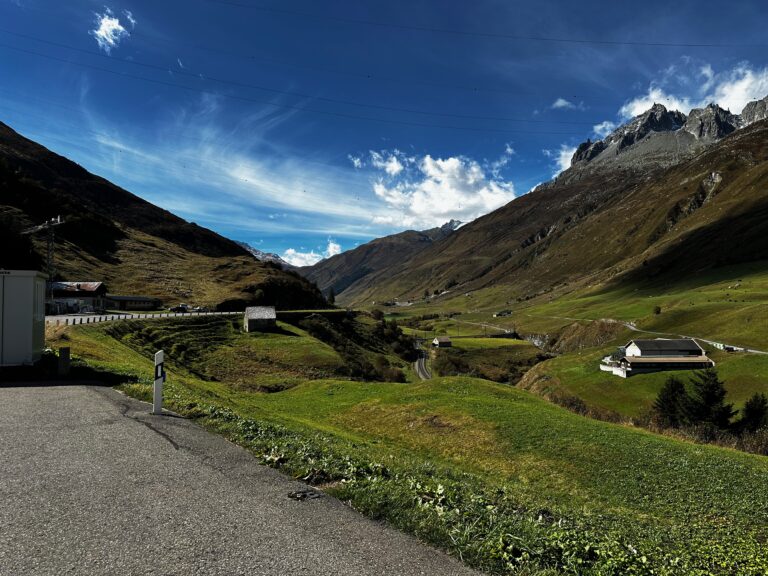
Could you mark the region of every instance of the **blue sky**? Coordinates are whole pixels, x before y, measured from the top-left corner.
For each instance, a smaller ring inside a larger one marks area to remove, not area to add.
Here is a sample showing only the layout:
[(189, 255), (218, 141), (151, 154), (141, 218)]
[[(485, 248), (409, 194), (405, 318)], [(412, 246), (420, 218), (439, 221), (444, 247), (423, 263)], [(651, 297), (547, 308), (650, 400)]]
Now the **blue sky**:
[(713, 100), (739, 114), (745, 102), (768, 95), (768, 2), (678, 2), (452, 1), (383, 2), (239, 0), (87, 1), (0, 0), (0, 119), (18, 131), (154, 203), (224, 235), (282, 255), (297, 264), (309, 263), (380, 236), (407, 229), (426, 229), (454, 218), (467, 221), (505, 204), (566, 167), (575, 146), (588, 138), (594, 139), (657, 101), (684, 112)]

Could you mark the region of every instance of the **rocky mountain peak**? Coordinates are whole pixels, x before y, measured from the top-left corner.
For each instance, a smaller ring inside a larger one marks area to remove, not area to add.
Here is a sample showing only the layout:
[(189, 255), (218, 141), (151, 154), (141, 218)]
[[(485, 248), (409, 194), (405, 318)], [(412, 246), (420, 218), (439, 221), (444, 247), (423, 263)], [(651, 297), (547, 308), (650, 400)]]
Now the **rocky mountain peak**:
[(686, 123), (686, 115), (678, 111), (668, 111), (664, 105), (656, 103), (649, 109), (615, 130), (604, 139), (593, 142), (589, 140), (579, 145), (572, 159), (572, 165), (581, 162), (588, 162), (596, 157), (608, 148), (612, 148), (616, 154), (640, 141), (653, 132), (673, 132), (678, 130)]
[(762, 99), (750, 102), (745, 106), (741, 114), (741, 120), (742, 126), (746, 126), (763, 119), (768, 118), (768, 96)]
[(696, 138), (700, 140), (708, 140), (712, 141), (717, 140), (729, 134), (742, 125), (739, 116), (733, 114), (714, 103), (710, 103), (704, 108), (692, 109), (682, 129), (691, 134)]

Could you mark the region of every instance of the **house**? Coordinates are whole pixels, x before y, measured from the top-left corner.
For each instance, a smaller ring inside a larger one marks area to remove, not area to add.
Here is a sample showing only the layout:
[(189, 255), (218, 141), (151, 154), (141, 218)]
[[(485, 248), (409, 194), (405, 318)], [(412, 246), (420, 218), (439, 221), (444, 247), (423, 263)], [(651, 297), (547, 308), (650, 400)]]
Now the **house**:
[(451, 347), (452, 345), (451, 339), (447, 336), (439, 336), (434, 338), (432, 345), (437, 348), (442, 348)]
[(113, 310), (129, 311), (140, 310), (156, 310), (162, 308), (162, 301), (157, 298), (133, 295), (120, 295), (106, 294), (106, 308)]
[(276, 312), (274, 307), (270, 306), (259, 306), (255, 307), (247, 307), (245, 311), (244, 324), (244, 328), (246, 332), (261, 331), (268, 330), (276, 326)]
[(715, 363), (707, 357), (705, 352), (697, 342), (689, 337), (679, 339), (639, 339), (630, 341), (624, 348), (624, 352), (619, 359), (614, 356), (608, 356), (603, 359), (600, 365), (600, 369), (625, 378), (637, 374), (674, 370), (696, 370), (714, 367)]
[(52, 292), (54, 308), (58, 313), (73, 313), (92, 312), (106, 309), (106, 297), (107, 291), (106, 287), (102, 282), (88, 281), (82, 282), (52, 282), (51, 288)]
[(45, 307), (46, 275), (36, 271), (16, 270), (0, 270), (0, 366), (29, 365), (40, 360), (45, 342)]

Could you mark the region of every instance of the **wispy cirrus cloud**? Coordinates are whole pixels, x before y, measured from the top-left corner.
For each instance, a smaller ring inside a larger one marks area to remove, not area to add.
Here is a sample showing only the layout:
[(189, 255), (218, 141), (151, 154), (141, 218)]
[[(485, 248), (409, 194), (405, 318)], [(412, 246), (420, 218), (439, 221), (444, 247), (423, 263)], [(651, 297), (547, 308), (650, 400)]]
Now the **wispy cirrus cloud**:
[[(106, 7), (103, 13), (95, 13), (95, 28), (88, 32), (96, 41), (100, 49), (104, 50), (105, 53), (110, 54), (113, 49), (118, 47), (121, 42), (126, 38), (130, 37), (130, 33), (126, 27), (122, 24), (119, 17), (115, 15), (110, 8)], [(133, 15), (130, 11), (124, 10), (123, 15), (132, 31), (136, 25), (136, 21)]]

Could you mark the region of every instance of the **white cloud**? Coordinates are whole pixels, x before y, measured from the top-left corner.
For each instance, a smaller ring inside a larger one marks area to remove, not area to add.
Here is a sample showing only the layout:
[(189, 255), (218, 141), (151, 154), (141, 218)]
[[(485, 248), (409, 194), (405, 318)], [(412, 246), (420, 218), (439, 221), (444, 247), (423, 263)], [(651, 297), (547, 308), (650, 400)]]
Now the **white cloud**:
[(686, 97), (678, 97), (667, 93), (661, 88), (657, 86), (651, 86), (646, 94), (637, 97), (627, 102), (620, 108), (619, 113), (624, 119), (630, 119), (645, 112), (657, 103), (662, 104), (669, 110), (678, 110), (686, 113), (697, 105)]
[[(117, 47), (122, 40), (130, 36), (128, 30), (122, 25), (120, 21), (109, 8), (105, 7), (105, 10), (103, 14), (95, 13), (95, 20), (96, 28), (89, 31), (89, 34), (94, 37), (99, 47), (109, 55), (112, 49)], [(134, 27), (136, 22), (131, 13), (126, 11), (125, 14), (129, 22)]]
[(378, 168), (387, 174), (373, 183), (374, 194), (384, 203), (384, 209), (374, 215), (373, 220), (375, 224), (388, 226), (426, 228), (440, 225), (452, 219), (467, 222), (502, 206), (515, 197), (513, 184), (485, 172), (478, 162), (464, 157), (434, 158), (429, 154), (420, 159), (409, 158), (402, 170), (395, 173), (387, 169), (386, 163), (380, 163)]
[(348, 157), (349, 160), (352, 164), (355, 169), (359, 169), (363, 167), (363, 162), (361, 158), (350, 154)]
[(385, 152), (384, 154), (374, 151), (370, 151), (372, 164), (375, 168), (382, 169), (390, 176), (397, 176), (404, 168), (403, 164), (398, 157), (402, 155), (397, 149), (392, 153), (387, 155)]
[(307, 252), (303, 252), (290, 248), (285, 251), (281, 257), (287, 262), (295, 266), (311, 266), (324, 259), (341, 253), (342, 249), (340, 244), (329, 238), (326, 249), (317, 254), (314, 250)]
[(131, 25), (131, 29), (135, 28), (137, 22), (133, 16), (131, 11), (125, 10), (123, 12), (126, 18), (129, 22)]
[(575, 109), (577, 105), (563, 98), (558, 98), (551, 106), (552, 109)]
[[(688, 114), (692, 108), (701, 108), (712, 102), (738, 115), (747, 103), (753, 100), (761, 99), (768, 95), (768, 68), (756, 69), (748, 63), (742, 63), (728, 70), (717, 73), (710, 64), (693, 62), (690, 58), (683, 61), (683, 66), (674, 67), (675, 75), (662, 70), (660, 79), (651, 82), (646, 93), (627, 101), (618, 112), (622, 118), (628, 119), (643, 113), (655, 103), (659, 103), (672, 110), (677, 110)], [(691, 83), (691, 77), (697, 78), (697, 83)], [(686, 71), (686, 67), (692, 71)]]
[(181, 59), (179, 58), (177, 58), (177, 62), (180, 69), (185, 70), (186, 68)]
[(550, 150), (546, 149), (541, 151), (546, 157), (554, 160), (553, 171), (554, 169), (553, 176), (556, 176), (567, 169), (571, 166), (571, 160), (576, 150), (576, 146), (570, 146), (566, 144), (562, 144), (558, 150)]
[(710, 99), (722, 107), (730, 110), (734, 113), (740, 113), (748, 102), (766, 97), (768, 93), (768, 68), (754, 70), (746, 64), (742, 64), (725, 73), (716, 76), (714, 88)]
[(607, 120), (593, 126), (593, 131), (598, 137), (602, 139), (608, 136), (612, 132), (617, 128), (617, 124), (611, 121)]
[(504, 153), (509, 156), (515, 155), (516, 153), (515, 149), (508, 143), (505, 144), (505, 149)]

